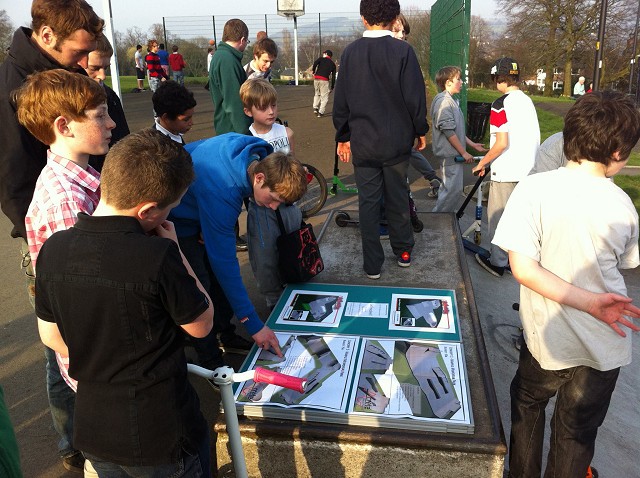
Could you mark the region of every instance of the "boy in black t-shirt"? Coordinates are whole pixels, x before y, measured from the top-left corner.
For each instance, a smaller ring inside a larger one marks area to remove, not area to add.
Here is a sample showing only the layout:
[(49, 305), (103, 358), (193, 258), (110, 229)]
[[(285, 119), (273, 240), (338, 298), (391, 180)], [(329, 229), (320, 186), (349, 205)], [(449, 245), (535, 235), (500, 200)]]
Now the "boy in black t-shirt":
[[(81, 213), (75, 226), (51, 236), (40, 250), (36, 283), (36, 311), (41, 339), (49, 347), (70, 357), (69, 375), (78, 381), (74, 427), (74, 443), (90, 460), (101, 477), (125, 473), (137, 476), (141, 468), (158, 476), (172, 476), (181, 468), (187, 473), (209, 474), (209, 442), (206, 422), (201, 414), (198, 397), (188, 381), (182, 330), (196, 337), (206, 336), (212, 328), (213, 309), (208, 296), (179, 249), (173, 224), (166, 220), (169, 211), (178, 204), (194, 177), (191, 157), (182, 146), (156, 131), (145, 130), (128, 136), (115, 145), (108, 154), (102, 173), (102, 197), (92, 217)], [(131, 167), (131, 157), (136, 158), (136, 168)]]

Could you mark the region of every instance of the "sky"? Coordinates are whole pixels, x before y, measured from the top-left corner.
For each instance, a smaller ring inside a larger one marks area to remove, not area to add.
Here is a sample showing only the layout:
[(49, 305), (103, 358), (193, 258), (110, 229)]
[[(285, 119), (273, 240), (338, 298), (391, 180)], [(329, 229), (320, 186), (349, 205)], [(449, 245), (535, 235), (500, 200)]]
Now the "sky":
[[(243, 0), (236, 2), (225, 0), (110, 0), (114, 30), (124, 33), (129, 28), (136, 26), (146, 32), (152, 23), (162, 23), (162, 17), (189, 16), (234, 15), (240, 18), (244, 15), (269, 14), (276, 14), (276, 0)], [(308, 14), (317, 13), (326, 13), (359, 12), (359, 0), (305, 0), (305, 10)], [(15, 27), (29, 25), (31, 0), (0, 0), (0, 10), (6, 10)], [(471, 14), (487, 18), (494, 16), (495, 0), (471, 0)], [(436, 0), (400, 0), (401, 9), (415, 8), (428, 11)], [(105, 17), (103, 6), (108, 5), (109, 0), (88, 0), (98, 15)]]

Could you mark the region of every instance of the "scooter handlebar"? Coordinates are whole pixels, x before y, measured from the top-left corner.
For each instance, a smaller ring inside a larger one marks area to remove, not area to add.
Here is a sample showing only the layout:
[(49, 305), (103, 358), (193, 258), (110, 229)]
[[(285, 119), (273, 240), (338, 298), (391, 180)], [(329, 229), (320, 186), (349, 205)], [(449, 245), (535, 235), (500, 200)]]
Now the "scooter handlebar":
[(305, 392), (307, 380), (302, 378), (287, 375), (260, 367), (256, 367), (254, 371), (255, 373), (253, 380), (256, 382), (260, 382), (267, 383), (283, 387), (297, 391), (301, 393)]

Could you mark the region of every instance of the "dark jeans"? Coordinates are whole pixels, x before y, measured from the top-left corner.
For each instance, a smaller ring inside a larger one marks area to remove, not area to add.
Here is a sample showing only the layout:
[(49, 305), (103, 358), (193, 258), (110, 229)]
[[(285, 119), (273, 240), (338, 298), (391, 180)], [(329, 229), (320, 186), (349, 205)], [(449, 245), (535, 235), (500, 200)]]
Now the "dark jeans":
[(85, 454), (86, 458), (90, 460), (99, 477), (114, 478), (165, 478), (169, 477), (174, 478), (182, 477), (187, 478), (208, 478), (211, 476), (210, 467), (210, 459), (209, 440), (208, 433), (206, 439), (200, 444), (197, 451), (189, 452), (183, 450), (181, 456), (176, 463), (166, 464), (151, 466), (123, 466), (108, 462), (89, 454)]
[(383, 196), (391, 248), (397, 257), (405, 251), (411, 253), (414, 245), (414, 238), (410, 220), (409, 201), (407, 191), (407, 179), (408, 161), (403, 161), (394, 165), (382, 167), (376, 167), (354, 166), (354, 172), (356, 184), (358, 188), (360, 228), (363, 254), (363, 267), (366, 274), (379, 274), (385, 259), (385, 253), (381, 243), (379, 227)]
[[(73, 446), (73, 418), (75, 402), (75, 392), (69, 387), (61, 376), (55, 354), (52, 349), (45, 346), (47, 395), (54, 428), (59, 435), (58, 450), (62, 457), (75, 453)], [(20, 245), (21, 267), (25, 274), (28, 297), (31, 304), (35, 309), (35, 277), (26, 241), (19, 237)]]
[(200, 365), (207, 367), (216, 363), (222, 361), (222, 352), (219, 347), (217, 336), (219, 332), (222, 343), (226, 342), (235, 335), (235, 327), (231, 322), (233, 311), (211, 267), (204, 244), (200, 243), (200, 235), (179, 238), (180, 248), (200, 281), (209, 294), (214, 306), (214, 322), (213, 329), (207, 337), (201, 338), (189, 338), (198, 355)]
[(509, 465), (511, 478), (530, 477), (540, 478), (545, 421), (545, 409), (550, 398), (557, 394), (555, 407), (551, 422), (550, 449), (544, 478), (584, 478), (593, 456), (598, 427), (603, 423), (618, 376), (620, 368), (602, 372), (586, 366), (581, 366), (560, 370), (544, 370), (530, 352), (524, 343), (521, 348), (518, 370), (511, 384), (511, 429)]

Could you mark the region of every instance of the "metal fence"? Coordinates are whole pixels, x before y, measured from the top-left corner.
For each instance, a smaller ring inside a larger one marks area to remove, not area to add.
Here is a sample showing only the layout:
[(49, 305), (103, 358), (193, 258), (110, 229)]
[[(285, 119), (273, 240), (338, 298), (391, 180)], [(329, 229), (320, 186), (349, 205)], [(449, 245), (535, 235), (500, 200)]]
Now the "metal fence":
[[(334, 60), (338, 61), (345, 46), (361, 36), (364, 29), (359, 13), (351, 12), (341, 13), (309, 13), (297, 18), (298, 54), (298, 64), (301, 79), (310, 78), (310, 67), (326, 48), (332, 50)], [(211, 39), (217, 44), (221, 39), (224, 25), (232, 16), (214, 15), (216, 16), (164, 17), (163, 23), (166, 45), (179, 44), (181, 52), (189, 65), (187, 75), (201, 76), (206, 73), (206, 50)], [(279, 50), (278, 58), (274, 66), (276, 77), (280, 75), (291, 75), (294, 68), (294, 23), (292, 19), (273, 15), (253, 15), (240, 18), (248, 25), (250, 41), (254, 41), (257, 32), (264, 31), (277, 43)], [(412, 26), (412, 35), (418, 44), (421, 35), (428, 36), (428, 31), (421, 32), (419, 27), (414, 30), (414, 24), (418, 27), (429, 15), (428, 11), (415, 10), (406, 15)], [(243, 64), (249, 62), (252, 56), (250, 44), (244, 55)], [(419, 54), (421, 65), (428, 65), (428, 54)]]

